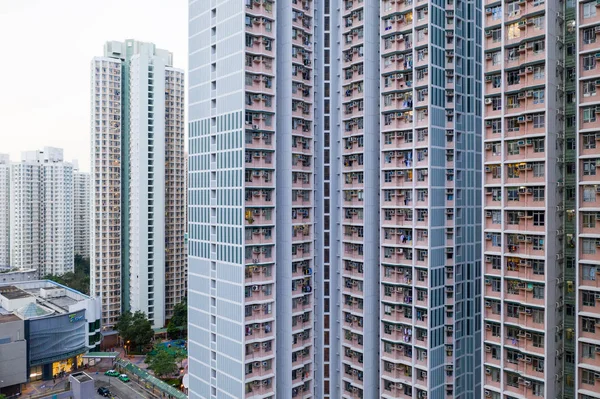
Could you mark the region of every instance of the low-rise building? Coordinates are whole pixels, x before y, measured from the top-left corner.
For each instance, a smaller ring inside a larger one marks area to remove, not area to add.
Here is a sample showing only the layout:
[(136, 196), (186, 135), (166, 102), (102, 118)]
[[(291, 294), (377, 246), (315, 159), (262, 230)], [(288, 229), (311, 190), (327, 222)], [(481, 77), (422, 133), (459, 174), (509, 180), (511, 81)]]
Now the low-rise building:
[(20, 393), (20, 386), (27, 381), (27, 342), (25, 338), (25, 323), (21, 318), (13, 314), (0, 314), (0, 394), (13, 395)]
[(7, 266), (7, 267), (0, 266), (0, 283), (7, 283), (27, 281), (37, 280), (38, 279), (37, 275), (38, 273), (37, 269), (32, 268), (30, 269), (20, 269)]
[[(37, 280), (0, 284), (0, 317), (15, 317), (21, 320), (24, 326), (23, 338), (26, 342), (26, 356), (24, 360), (28, 381), (48, 380), (61, 373), (69, 373), (82, 365), (84, 354), (98, 347), (101, 339), (100, 328), (101, 309), (100, 300), (83, 294), (54, 282)], [(0, 322), (0, 338), (8, 336), (10, 332), (9, 326)], [(15, 368), (21, 366), (21, 361), (15, 360)], [(0, 380), (4, 379), (0, 374)]]

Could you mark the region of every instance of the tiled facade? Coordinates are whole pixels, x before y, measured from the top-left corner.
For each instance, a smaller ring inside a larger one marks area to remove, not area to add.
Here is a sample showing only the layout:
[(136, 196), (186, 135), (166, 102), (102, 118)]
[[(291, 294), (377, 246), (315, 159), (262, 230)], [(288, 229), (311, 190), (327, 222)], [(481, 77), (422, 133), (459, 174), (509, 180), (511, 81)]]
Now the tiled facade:
[(128, 40), (124, 42), (106, 42), (103, 57), (96, 57), (92, 62), (92, 178), (93, 227), (92, 248), (92, 293), (102, 295), (103, 307), (103, 328), (109, 333), (123, 310), (144, 311), (155, 328), (162, 328), (171, 314), (173, 306), (182, 300), (186, 286), (185, 221), (185, 190), (183, 105), (184, 101), (184, 72), (172, 67), (172, 54), (149, 43)]
[(482, 116), (481, 80), (473, 71), (482, 70), (481, 21), (474, 17), (482, 8), (477, 2), (435, 3), (343, 1), (190, 1), (190, 156), (189, 189), (190, 397), (341, 397), (345, 398), (481, 396), (481, 246)]
[(10, 162), (8, 154), (0, 154), (0, 266), (10, 266)]
[(73, 208), (73, 167), (71, 163), (64, 162), (62, 149), (45, 147), (43, 151), (23, 151), (21, 161), (12, 163), (10, 167), (9, 223), (10, 227), (10, 266), (22, 269), (36, 269), (40, 278), (47, 275), (61, 275), (67, 272), (72, 272), (74, 267)]
[(90, 291), (92, 295), (100, 295), (102, 299), (102, 325), (106, 330), (116, 323), (121, 312), (121, 243), (122, 239), (121, 228), (121, 201), (122, 189), (121, 182), (122, 166), (121, 162), (122, 132), (122, 63), (120, 59), (107, 57), (93, 59), (91, 68), (92, 90), (91, 108), (92, 118), (91, 135), (92, 223), (90, 252), (91, 251)]
[(91, 197), (90, 186), (91, 188), (90, 174), (74, 170), (73, 177), (73, 211), (74, 225), (73, 229), (74, 241), (74, 253), (83, 257), (89, 259), (90, 255), (90, 233), (91, 225), (90, 221), (91, 215)]
[(186, 156), (184, 152), (185, 141), (184, 136), (184, 121), (185, 77), (183, 71), (168, 67), (165, 72), (165, 204), (165, 271), (166, 275), (165, 286), (165, 319), (171, 319), (173, 312), (173, 307), (186, 296), (187, 264), (187, 252), (184, 239), (187, 225), (186, 198), (187, 192), (185, 184), (187, 169), (185, 162)]
[(564, 23), (563, 4), (558, 2), (531, 1), (506, 3), (486, 1), (484, 21), (485, 28), (484, 141), (484, 275), (484, 385), (486, 397), (499, 398), (517, 395), (524, 397), (561, 397), (563, 376), (564, 338), (568, 335), (563, 326), (565, 265), (573, 261), (572, 257), (566, 260), (563, 246), (566, 215), (563, 199), (565, 163), (563, 154), (565, 118), (564, 109), (565, 94)]

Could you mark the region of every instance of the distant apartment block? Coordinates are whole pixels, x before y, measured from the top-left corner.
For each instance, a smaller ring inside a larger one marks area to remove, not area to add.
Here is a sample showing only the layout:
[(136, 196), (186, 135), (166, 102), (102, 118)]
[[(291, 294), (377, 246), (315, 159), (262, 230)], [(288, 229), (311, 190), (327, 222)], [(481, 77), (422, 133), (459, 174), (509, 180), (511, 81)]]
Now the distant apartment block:
[(41, 151), (31, 151), (23, 152), (21, 161), (10, 165), (10, 266), (22, 269), (34, 268), (38, 270), (39, 276), (51, 275), (60, 275), (73, 270), (74, 263), (73, 246), (73, 165), (64, 161), (62, 149), (46, 147)]
[(171, 52), (157, 48), (154, 44), (128, 40), (124, 42), (106, 42), (103, 57), (96, 57), (92, 62), (92, 213), (91, 262), (92, 266), (91, 289), (94, 294), (101, 294), (103, 303), (103, 325), (106, 332), (111, 330), (123, 310), (145, 311), (155, 327), (162, 327), (172, 311), (172, 307), (181, 300), (185, 286), (185, 254), (184, 167), (183, 160), (184, 148), (183, 135), (184, 73), (173, 67)]
[(0, 266), (8, 266), (10, 263), (10, 162), (8, 154), (0, 154)]
[(73, 173), (73, 195), (74, 243), (74, 254), (88, 259), (90, 255), (90, 228), (91, 210), (90, 173), (80, 172), (76, 166)]

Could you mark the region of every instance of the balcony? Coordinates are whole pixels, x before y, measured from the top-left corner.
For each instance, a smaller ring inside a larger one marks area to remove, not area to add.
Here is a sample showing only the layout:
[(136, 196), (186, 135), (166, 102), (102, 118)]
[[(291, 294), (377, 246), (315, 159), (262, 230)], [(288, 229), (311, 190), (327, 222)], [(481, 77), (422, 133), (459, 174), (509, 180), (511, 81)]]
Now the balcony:
[(268, 304), (261, 304), (247, 305), (246, 308), (248, 309), (245, 318), (245, 322), (254, 324), (261, 323), (274, 317), (273, 310), (273, 302)]
[(403, 13), (406, 11), (411, 10), (414, 5), (413, 0), (399, 0), (392, 2), (381, 9), (381, 17), (382, 19), (388, 16), (398, 13)]
[(257, 74), (262, 74), (273, 75), (274, 73), (273, 64), (274, 60), (270, 56), (256, 55), (247, 55), (246, 57), (247, 61), (245, 65), (245, 71)]
[[(274, 333), (272, 330), (272, 322), (259, 323), (251, 322), (250, 324), (246, 324), (245, 331), (245, 342), (253, 342), (270, 338), (274, 338)], [(264, 348), (269, 347), (264, 342), (260, 345)]]

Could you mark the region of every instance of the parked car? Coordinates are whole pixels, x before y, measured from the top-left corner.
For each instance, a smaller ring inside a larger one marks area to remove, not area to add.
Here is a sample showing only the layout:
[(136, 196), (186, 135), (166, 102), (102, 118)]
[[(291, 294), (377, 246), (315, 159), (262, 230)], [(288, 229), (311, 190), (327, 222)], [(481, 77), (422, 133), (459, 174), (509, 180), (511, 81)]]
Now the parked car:
[(106, 371), (104, 374), (107, 376), (114, 377), (118, 377), (120, 373), (113, 369), (110, 370)]
[(104, 397), (109, 397), (111, 394), (107, 387), (99, 387), (97, 391), (99, 395), (103, 396)]
[(120, 374), (118, 378), (123, 382), (128, 382), (130, 381), (129, 377), (125, 374)]

